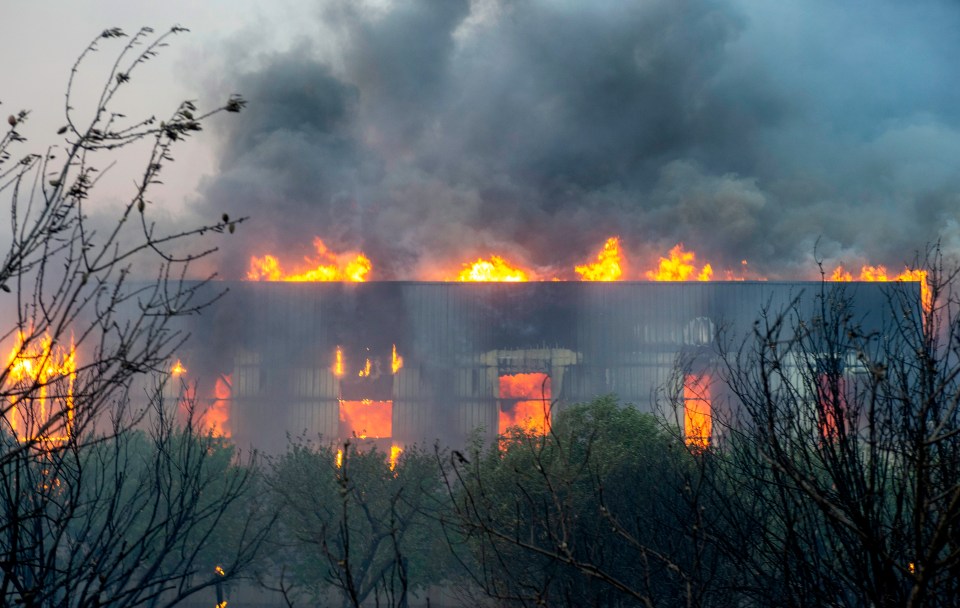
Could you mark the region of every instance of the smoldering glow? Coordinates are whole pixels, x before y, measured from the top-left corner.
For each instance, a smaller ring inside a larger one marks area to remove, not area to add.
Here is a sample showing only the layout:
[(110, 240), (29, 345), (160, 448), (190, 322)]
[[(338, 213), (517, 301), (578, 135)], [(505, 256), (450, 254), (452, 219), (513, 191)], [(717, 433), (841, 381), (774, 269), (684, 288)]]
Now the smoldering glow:
[(712, 401), (710, 376), (705, 374), (687, 374), (684, 379), (683, 394), (684, 416), (684, 435), (687, 445), (697, 449), (704, 449), (709, 446), (712, 435)]
[(511, 428), (517, 427), (526, 432), (543, 435), (550, 429), (551, 383), (549, 374), (536, 372), (504, 375), (499, 376), (500, 404), (498, 423), (498, 433), (503, 435)]
[(278, 258), (274, 255), (252, 256), (246, 278), (252, 281), (330, 282), (335, 281), (364, 282), (372, 267), (370, 260), (361, 252), (333, 253), (325, 244), (321, 238), (315, 237), (313, 243), (316, 255), (312, 257), (305, 257), (303, 263), (297, 266), (297, 270), (288, 272), (283, 269)]
[(382, 401), (375, 401), (368, 399), (361, 400), (339, 400), (340, 437), (374, 438), (388, 438), (392, 436), (392, 400)]
[(56, 345), (48, 334), (38, 339), (29, 339), (26, 332), (18, 331), (16, 343), (10, 352), (7, 362), (7, 377), (4, 389), (11, 405), (6, 415), (8, 424), (19, 441), (46, 441), (61, 442), (67, 440), (72, 435), (74, 418), (74, 386), (77, 370), (76, 350), (72, 340), (69, 346)]
[(623, 273), (622, 266), (623, 262), (620, 250), (620, 238), (615, 236), (607, 239), (595, 262), (576, 266), (575, 271), (583, 281), (615, 281), (620, 280)]

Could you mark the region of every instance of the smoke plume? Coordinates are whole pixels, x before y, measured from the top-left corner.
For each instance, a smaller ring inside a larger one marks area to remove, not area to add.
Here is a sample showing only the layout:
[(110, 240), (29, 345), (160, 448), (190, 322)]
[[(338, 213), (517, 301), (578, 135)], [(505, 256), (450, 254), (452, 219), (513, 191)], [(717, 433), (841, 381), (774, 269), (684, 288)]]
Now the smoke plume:
[(231, 122), (220, 146), (219, 172), (204, 183), (201, 209), (253, 217), (243, 239), (230, 239), (225, 274), (240, 277), (249, 256), (278, 251), (295, 259), (310, 253), (313, 236), (321, 236), (332, 249), (362, 249), (374, 262), (373, 279), (416, 278), (440, 265), (447, 268), (494, 251), (534, 266), (572, 267), (594, 254), (607, 236), (618, 234), (631, 257), (643, 262), (681, 242), (718, 268), (738, 268), (742, 259), (769, 278), (810, 278), (815, 255), (851, 265), (866, 261), (899, 267), (927, 243), (942, 236), (947, 247), (960, 246), (955, 214), (960, 198), (960, 94), (952, 59), (960, 56), (960, 6), (951, 2), (878, 0), (869, 8), (820, 0), (769, 2), (758, 0), (648, 0), (640, 2), (537, 0), (411, 1), (371, 4), (333, 0), (314, 3), (317, 37), (283, 54), (251, 55), (218, 77), (250, 100), (246, 114)]

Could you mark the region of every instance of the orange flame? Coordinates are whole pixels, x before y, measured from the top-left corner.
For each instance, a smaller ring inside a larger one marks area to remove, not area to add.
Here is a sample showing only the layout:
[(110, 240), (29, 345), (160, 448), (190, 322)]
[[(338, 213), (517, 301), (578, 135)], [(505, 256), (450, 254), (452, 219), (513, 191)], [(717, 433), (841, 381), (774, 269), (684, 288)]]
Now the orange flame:
[(856, 280), (867, 282), (886, 282), (891, 281), (920, 282), (921, 294), (921, 302), (924, 309), (929, 311), (932, 306), (932, 294), (927, 278), (927, 270), (905, 268), (900, 274), (893, 276), (888, 275), (887, 268), (881, 265), (876, 266), (862, 265), (859, 276), (855, 277), (842, 266), (838, 266), (831, 274), (828, 280), (836, 282), (848, 282)]
[[(65, 441), (71, 437), (74, 417), (74, 384), (76, 377), (76, 349), (72, 342), (68, 348), (54, 344), (52, 339), (47, 333), (38, 341), (34, 339), (28, 344), (26, 332), (18, 331), (17, 342), (8, 356), (6, 389), (12, 407), (8, 415), (11, 429), (20, 441)], [(59, 423), (58, 416), (63, 416), (64, 424)]]
[(574, 271), (585, 281), (618, 281), (622, 276), (620, 245), (619, 237), (610, 237), (605, 243), (602, 250), (597, 254), (597, 262), (576, 266)]
[(403, 366), (403, 357), (398, 355), (396, 345), (394, 344), (392, 349), (392, 353), (391, 368), (392, 374), (396, 374)]
[(660, 257), (657, 269), (648, 271), (644, 275), (649, 279), (655, 281), (685, 281), (692, 280), (694, 276), (699, 281), (708, 281), (712, 278), (713, 270), (710, 264), (705, 264), (698, 272), (695, 265), (696, 257), (694, 252), (684, 250), (684, 246), (680, 242), (669, 251), (669, 258)]
[[(182, 408), (183, 417), (191, 416), (192, 408), (196, 406), (196, 417), (197, 427), (218, 437), (230, 438), (231, 434), (229, 427), (232, 386), (232, 374), (222, 374), (215, 379), (212, 397), (208, 395), (203, 401), (197, 401), (197, 382), (179, 381), (178, 405)], [(179, 359), (171, 369), (171, 375), (177, 379), (188, 372)]]
[(232, 392), (232, 374), (222, 374), (217, 378), (214, 388), (214, 398), (209, 409), (203, 415), (202, 420), (206, 428), (214, 435), (229, 438), (231, 434), (229, 427), (230, 401)]
[(392, 401), (373, 401), (369, 399), (365, 399), (357, 401), (340, 400), (339, 416), (341, 425), (341, 437), (355, 436), (361, 438), (386, 438), (392, 436)]
[(179, 358), (172, 367), (171, 370), (171, 375), (174, 377), (178, 377), (186, 373), (187, 369), (183, 366)]
[(342, 448), (338, 449), (335, 458), (335, 464), (336, 468), (340, 469), (343, 465), (343, 461), (344, 453)]
[(317, 282), (340, 281), (363, 282), (372, 268), (370, 260), (361, 252), (349, 252), (340, 254), (332, 253), (318, 236), (313, 242), (317, 258), (305, 257), (306, 269), (290, 273), (284, 271), (276, 257), (268, 254), (261, 257), (251, 256), (247, 279), (253, 281), (272, 281)]
[(498, 422), (498, 432), (503, 436), (511, 427), (520, 427), (523, 431), (544, 435), (550, 428), (550, 408), (551, 392), (550, 377), (544, 373), (520, 373), (511, 375), (502, 375), (499, 379), (501, 405)]
[(489, 261), (481, 258), (470, 264), (465, 264), (463, 269), (459, 274), (456, 280), (466, 282), (524, 282), (530, 280), (528, 271), (513, 266), (503, 258), (493, 254)]
[(371, 360), (368, 358), (366, 358), (364, 367), (358, 372), (358, 377), (369, 377), (371, 374), (371, 369), (372, 365)]
[(399, 458), (403, 451), (403, 447), (396, 445), (392, 445), (390, 449), (389, 462), (390, 471), (395, 471)]
[(704, 449), (709, 446), (712, 433), (712, 403), (710, 387), (710, 377), (706, 375), (686, 374), (684, 381), (683, 391), (684, 405), (684, 430), (685, 440), (688, 445), (696, 449)]
[(842, 376), (832, 379), (836, 384), (836, 396), (831, 386), (831, 377), (827, 374), (820, 374), (817, 379), (817, 391), (819, 411), (819, 417), (818, 424), (822, 437), (827, 440), (835, 440), (840, 436), (841, 426), (846, 427), (845, 418), (847, 407), (845, 381)]
[(345, 373), (344, 369), (344, 365), (342, 348), (339, 346), (337, 346), (335, 352), (335, 358), (332, 370), (335, 376), (342, 377)]

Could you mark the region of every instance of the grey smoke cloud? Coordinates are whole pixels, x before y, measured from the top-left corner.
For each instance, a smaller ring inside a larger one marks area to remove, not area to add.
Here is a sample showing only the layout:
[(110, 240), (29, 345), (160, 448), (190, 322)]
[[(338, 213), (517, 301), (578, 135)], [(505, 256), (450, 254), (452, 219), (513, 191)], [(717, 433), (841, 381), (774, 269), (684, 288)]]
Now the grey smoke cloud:
[(227, 276), (241, 274), (248, 256), (276, 250), (296, 260), (318, 235), (334, 249), (363, 249), (374, 262), (376, 278), (416, 278), (439, 262), (447, 267), (496, 251), (531, 265), (567, 269), (593, 255), (607, 236), (618, 234), (639, 267), (681, 241), (719, 268), (738, 268), (742, 258), (768, 277), (812, 276), (813, 243), (819, 238), (818, 254), (853, 264), (864, 261), (897, 266), (942, 233), (948, 246), (955, 241), (960, 175), (960, 90), (952, 73), (960, 51), (960, 4), (930, 0), (909, 3), (881, 0), (866, 7), (820, 1), (651, 0), (645, 2), (479, 1), (422, 2), (398, 2), (377, 7), (339, 1), (317, 2), (314, 14), (324, 44), (308, 42), (292, 52), (237, 62), (235, 72), (218, 76), (251, 101), (246, 115), (226, 126), (217, 174), (205, 181), (200, 210), (253, 216), (245, 238), (228, 241)]

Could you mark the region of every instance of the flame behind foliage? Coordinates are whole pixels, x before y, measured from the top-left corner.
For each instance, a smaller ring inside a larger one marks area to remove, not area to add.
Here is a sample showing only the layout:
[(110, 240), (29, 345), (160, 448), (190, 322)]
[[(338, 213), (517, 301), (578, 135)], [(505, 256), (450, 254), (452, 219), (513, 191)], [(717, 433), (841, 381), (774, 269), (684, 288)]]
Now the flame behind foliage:
[(187, 372), (187, 369), (183, 365), (180, 359), (177, 360), (171, 369), (171, 375), (176, 378), (181, 376)]
[(230, 408), (232, 389), (232, 374), (222, 374), (216, 379), (214, 387), (214, 398), (209, 408), (203, 413), (202, 420), (205, 428), (214, 435), (229, 438), (231, 434), (229, 426), (230, 418)]
[(8, 376), (3, 389), (12, 406), (7, 415), (10, 428), (20, 441), (46, 441), (61, 442), (66, 440), (72, 435), (74, 416), (74, 386), (77, 370), (76, 348), (72, 343), (67, 347), (56, 345), (47, 333), (41, 339), (28, 338), (28, 333), (18, 331), (16, 343), (8, 356), (7, 367)]
[(683, 393), (684, 417), (684, 432), (686, 443), (696, 449), (704, 449), (709, 446), (712, 434), (712, 404), (710, 379), (708, 375), (687, 374), (684, 379)]
[(389, 464), (390, 470), (393, 471), (396, 469), (401, 453), (402, 455), (403, 449), (401, 446), (395, 444), (390, 447)]

